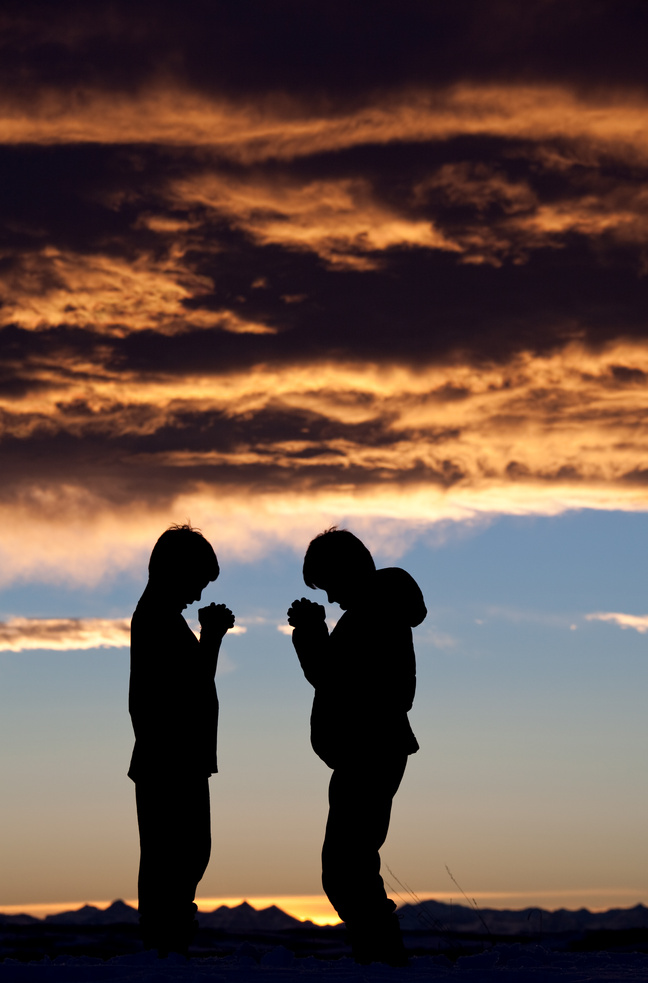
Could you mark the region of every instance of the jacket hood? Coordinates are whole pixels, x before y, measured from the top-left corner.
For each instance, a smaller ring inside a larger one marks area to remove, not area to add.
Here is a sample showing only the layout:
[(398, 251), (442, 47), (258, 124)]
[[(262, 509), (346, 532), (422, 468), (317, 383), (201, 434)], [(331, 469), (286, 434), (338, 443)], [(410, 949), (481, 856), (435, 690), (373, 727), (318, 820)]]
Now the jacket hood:
[(376, 592), (379, 596), (380, 603), (389, 606), (396, 607), (403, 618), (411, 627), (416, 627), (426, 618), (427, 611), (422, 593), (417, 583), (411, 575), (401, 568), (391, 567), (376, 570)]

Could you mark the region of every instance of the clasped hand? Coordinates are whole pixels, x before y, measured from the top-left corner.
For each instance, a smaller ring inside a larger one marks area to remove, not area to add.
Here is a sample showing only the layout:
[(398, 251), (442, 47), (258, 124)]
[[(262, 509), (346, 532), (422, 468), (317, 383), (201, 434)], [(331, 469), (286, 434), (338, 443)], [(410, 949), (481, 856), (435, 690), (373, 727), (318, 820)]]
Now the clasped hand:
[(288, 624), (295, 628), (307, 628), (323, 622), (325, 619), (326, 615), (324, 606), (306, 598), (302, 598), (294, 601), (288, 611)]
[(198, 610), (198, 618), (202, 629), (206, 630), (213, 634), (219, 634), (222, 636), (235, 625), (235, 617), (230, 609), (224, 604), (217, 604), (213, 603)]

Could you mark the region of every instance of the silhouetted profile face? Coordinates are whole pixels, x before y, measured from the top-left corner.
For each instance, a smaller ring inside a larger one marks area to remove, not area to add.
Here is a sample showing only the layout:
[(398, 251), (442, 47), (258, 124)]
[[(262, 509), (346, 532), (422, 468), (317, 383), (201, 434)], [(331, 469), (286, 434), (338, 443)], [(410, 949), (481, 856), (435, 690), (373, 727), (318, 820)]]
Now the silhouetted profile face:
[(183, 610), (193, 603), (201, 600), (202, 592), (214, 578), (208, 577), (204, 572), (193, 570), (187, 571), (180, 568), (169, 572), (165, 577), (156, 576), (150, 577), (149, 584), (156, 594), (164, 599), (164, 603), (177, 610)]
[(329, 604), (337, 603), (343, 610), (347, 610), (362, 593), (361, 584), (357, 577), (340, 575), (336, 576), (329, 576), (325, 582), (319, 583), (316, 586), (327, 594)]
[(360, 600), (369, 588), (369, 583), (375, 571), (375, 564), (369, 551), (363, 543), (348, 530), (340, 530), (333, 527), (312, 540), (305, 555), (303, 571), (305, 583), (310, 587), (324, 590), (327, 594), (329, 603), (338, 603), (343, 610), (347, 610)]
[(203, 574), (192, 574), (179, 582), (178, 587), (178, 597), (183, 609), (193, 603), (201, 600), (202, 591), (208, 586), (211, 580)]

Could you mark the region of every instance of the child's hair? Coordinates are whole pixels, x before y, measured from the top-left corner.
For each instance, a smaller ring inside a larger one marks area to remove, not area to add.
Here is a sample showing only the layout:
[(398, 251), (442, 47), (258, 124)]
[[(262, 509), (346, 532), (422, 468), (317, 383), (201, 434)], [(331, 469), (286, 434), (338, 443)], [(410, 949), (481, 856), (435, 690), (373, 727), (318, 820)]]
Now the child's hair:
[(338, 575), (347, 567), (353, 567), (353, 574), (368, 575), (376, 571), (375, 563), (367, 547), (352, 532), (334, 526), (318, 535), (310, 542), (305, 555), (303, 567), (303, 578), (307, 586), (314, 588), (328, 581), (332, 575)]
[(187, 523), (183, 525), (173, 524), (161, 535), (153, 548), (149, 562), (149, 576), (156, 578), (165, 576), (181, 568), (198, 570), (211, 582), (219, 576), (219, 567), (216, 555), (211, 545), (201, 532)]

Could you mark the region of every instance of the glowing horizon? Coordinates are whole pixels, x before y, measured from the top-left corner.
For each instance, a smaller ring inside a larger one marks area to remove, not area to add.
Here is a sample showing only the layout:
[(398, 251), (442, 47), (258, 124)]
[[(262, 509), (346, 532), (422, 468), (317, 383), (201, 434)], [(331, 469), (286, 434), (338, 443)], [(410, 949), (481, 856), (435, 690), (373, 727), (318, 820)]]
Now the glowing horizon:
[[(571, 909), (585, 907), (592, 912), (601, 912), (616, 908), (632, 907), (646, 902), (645, 896), (640, 897), (631, 889), (617, 888), (587, 889), (497, 892), (479, 891), (469, 893), (467, 899), (458, 890), (436, 892), (418, 891), (410, 895), (389, 890), (388, 894), (399, 906), (431, 900), (471, 907), (471, 902), (480, 902), (479, 906), (523, 910), (534, 907), (542, 907), (551, 911), (571, 905)], [(223, 905), (232, 908), (245, 902), (258, 911), (275, 906), (300, 921), (311, 921), (320, 926), (342, 924), (324, 894), (318, 895), (292, 895), (209, 897), (196, 896), (196, 902), (199, 912), (211, 912)], [(86, 904), (105, 911), (114, 901), (96, 900), (17, 905), (0, 905), (0, 914), (27, 914), (43, 919), (46, 915), (78, 910)], [(120, 899), (130, 907), (137, 908), (137, 899)]]

